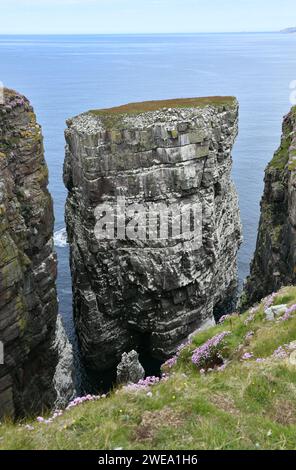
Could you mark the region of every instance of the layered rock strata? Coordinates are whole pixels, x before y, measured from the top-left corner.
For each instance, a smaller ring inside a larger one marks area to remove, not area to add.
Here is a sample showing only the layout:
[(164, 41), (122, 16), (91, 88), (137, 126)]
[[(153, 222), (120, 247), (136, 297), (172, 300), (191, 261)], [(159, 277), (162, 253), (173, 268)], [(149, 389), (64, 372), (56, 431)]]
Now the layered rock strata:
[[(105, 369), (117, 363), (124, 351), (145, 349), (154, 357), (162, 359), (172, 355), (180, 343), (191, 333), (213, 318), (213, 311), (233, 297), (236, 287), (237, 273), (236, 260), (241, 238), (241, 228), (237, 195), (231, 179), (231, 151), (238, 129), (238, 102), (233, 98), (207, 98), (138, 103), (105, 110), (91, 111), (69, 120), (65, 135), (67, 140), (64, 179), (68, 192), (66, 220), (71, 253), (75, 321), (83, 356), (92, 369)], [(184, 214), (190, 212), (187, 224)]]
[(260, 300), (265, 296), (277, 290), (282, 286), (296, 284), (296, 106), (284, 119), (283, 123), (281, 144), (265, 171), (265, 183), (264, 192), (261, 203), (261, 212), (256, 249), (251, 266), (251, 273), (245, 284), (244, 292), (241, 301), (242, 307), (244, 308)]
[[(59, 397), (59, 404), (66, 402), (73, 395), (72, 366), (68, 361), (67, 380), (72, 383), (64, 394), (63, 383), (55, 381), (57, 365), (60, 364), (61, 343), (64, 333), (61, 324), (57, 324), (58, 307), (55, 283), (57, 262), (53, 247), (53, 213), (52, 200), (47, 189), (48, 171), (44, 158), (42, 134), (31, 106), (26, 98), (11, 90), (4, 90), (4, 103), (0, 104), (0, 340), (4, 347), (4, 364), (0, 365), (0, 416), (8, 415), (14, 417), (38, 412), (43, 408), (52, 406)], [(64, 344), (71, 348), (65, 339)]]

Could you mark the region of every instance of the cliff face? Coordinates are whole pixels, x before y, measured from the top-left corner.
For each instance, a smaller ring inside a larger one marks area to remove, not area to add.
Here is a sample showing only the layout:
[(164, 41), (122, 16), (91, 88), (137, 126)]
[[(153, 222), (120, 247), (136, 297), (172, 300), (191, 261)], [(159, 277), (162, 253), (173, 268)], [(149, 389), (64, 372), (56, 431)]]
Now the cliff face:
[(251, 273), (247, 280), (242, 298), (242, 305), (247, 306), (258, 301), (265, 296), (277, 290), (282, 286), (296, 283), (296, 162), (296, 108), (293, 108), (289, 114), (284, 118), (282, 138), (280, 147), (267, 167), (265, 174), (265, 185), (263, 197), (261, 203), (261, 213), (256, 250), (251, 266)]
[(0, 415), (21, 416), (26, 413), (37, 412), (44, 406), (51, 406), (56, 401), (61, 404), (73, 395), (73, 383), (71, 377), (72, 352), (68, 348), (66, 372), (61, 383), (57, 381), (57, 375), (61, 375), (57, 367), (61, 368), (61, 354), (62, 328), (57, 321), (58, 305), (55, 285), (56, 275), (56, 257), (53, 250), (53, 211), (51, 198), (47, 189), (48, 177), (43, 150), (43, 143), (40, 126), (36, 122), (35, 115), (27, 99), (13, 91), (5, 90), (5, 102), (0, 107), (0, 340), (4, 345), (4, 364), (0, 366)]
[[(95, 369), (106, 369), (119, 361), (123, 351), (145, 348), (156, 358), (164, 358), (173, 354), (179, 344), (191, 333), (208, 322), (213, 322), (213, 311), (232, 298), (236, 287), (236, 256), (241, 240), (241, 229), (237, 196), (231, 178), (231, 151), (237, 132), (238, 104), (234, 98), (206, 98), (132, 104), (117, 108), (86, 113), (68, 121), (66, 157), (64, 171), (64, 180), (69, 192), (66, 210), (66, 220), (71, 252), (75, 320), (83, 354), (89, 366)], [(173, 231), (180, 212), (186, 212), (188, 208), (199, 213), (199, 223), (195, 224), (190, 220), (185, 236), (177, 236)], [(167, 209), (171, 226), (164, 237), (160, 221)], [(132, 228), (130, 222), (136, 212), (138, 217)], [(110, 206), (115, 217), (108, 219)], [(98, 227), (108, 230), (103, 236)], [(114, 220), (116, 228), (110, 238)]]

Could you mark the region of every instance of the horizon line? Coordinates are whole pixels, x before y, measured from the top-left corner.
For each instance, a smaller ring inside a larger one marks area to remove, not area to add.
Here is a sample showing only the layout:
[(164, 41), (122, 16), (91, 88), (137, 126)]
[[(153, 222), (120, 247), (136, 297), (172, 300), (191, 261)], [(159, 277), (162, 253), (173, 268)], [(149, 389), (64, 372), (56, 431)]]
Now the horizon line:
[(50, 32), (44, 33), (24, 33), (18, 32), (4, 33), (0, 33), (0, 37), (3, 36), (93, 36), (116, 35), (120, 36), (123, 35), (186, 35), (211, 34), (269, 34), (273, 33), (286, 34), (290, 34), (282, 30), (265, 30), (259, 31), (214, 31), (192, 32), (109, 32), (99, 33), (95, 32), (87, 33), (82, 33), (76, 32), (70, 33)]

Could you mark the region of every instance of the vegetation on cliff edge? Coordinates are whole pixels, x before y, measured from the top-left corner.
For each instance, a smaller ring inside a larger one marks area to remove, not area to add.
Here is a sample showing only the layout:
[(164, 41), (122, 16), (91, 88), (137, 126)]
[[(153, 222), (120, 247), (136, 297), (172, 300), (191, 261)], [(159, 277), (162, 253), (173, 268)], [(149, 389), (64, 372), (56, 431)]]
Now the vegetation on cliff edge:
[[(151, 386), (146, 386), (147, 382), (115, 390), (109, 396), (98, 399), (79, 400), (66, 411), (58, 413), (48, 421), (32, 419), (20, 423), (4, 422), (0, 425), (0, 448), (5, 449), (206, 449), (296, 449), (296, 287), (285, 287), (277, 294), (269, 297), (242, 315), (226, 316), (219, 325), (196, 334), (164, 368), (165, 378)], [(283, 305), (274, 319), (270, 319), (270, 306)]]

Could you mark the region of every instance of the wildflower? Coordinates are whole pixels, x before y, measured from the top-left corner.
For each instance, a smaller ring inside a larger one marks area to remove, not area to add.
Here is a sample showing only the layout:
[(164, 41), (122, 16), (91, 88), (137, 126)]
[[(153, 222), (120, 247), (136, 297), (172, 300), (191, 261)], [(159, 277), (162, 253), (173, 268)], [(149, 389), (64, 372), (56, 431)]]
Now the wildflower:
[(279, 318), (279, 321), (286, 321), (290, 319), (291, 319), (291, 315), (287, 312), (289, 311), (287, 310), (284, 315)]
[(257, 313), (259, 310), (260, 306), (258, 305), (257, 305), (253, 307), (249, 310), (249, 313), (253, 315)]
[(296, 310), (296, 304), (293, 305), (287, 309), (286, 314), (290, 314), (289, 315), (295, 312)]
[(281, 346), (275, 350), (273, 354), (273, 358), (274, 357), (278, 359), (284, 359), (288, 357), (288, 354), (284, 348), (284, 347)]
[(275, 299), (277, 295), (276, 293), (272, 293), (272, 294), (265, 298), (263, 301), (264, 308), (265, 310), (273, 305)]
[(219, 348), (226, 336), (227, 336), (231, 333), (229, 331), (225, 331), (215, 336), (207, 341), (193, 352), (192, 359), (192, 363), (198, 367), (201, 367), (208, 364), (210, 365), (214, 362), (221, 358), (219, 354)]
[(285, 313), (282, 317), (279, 318), (280, 321), (286, 321), (290, 319), (291, 318), (291, 314), (295, 312), (296, 310), (296, 304), (292, 305), (291, 307), (287, 308), (286, 312)]
[(223, 324), (225, 321), (229, 319), (231, 315), (227, 314), (229, 315), (224, 315), (220, 318), (218, 322), (219, 324)]
[(156, 384), (160, 382), (160, 378), (158, 377), (153, 376), (149, 377), (144, 378), (146, 379), (141, 379), (138, 383), (134, 384), (130, 384), (124, 387), (125, 390), (135, 392), (147, 389), (147, 388)]
[(253, 353), (246, 352), (242, 357), (242, 360), (248, 360), (252, 358), (253, 357)]
[(163, 367), (165, 367), (171, 369), (177, 362), (177, 356), (178, 355), (174, 356), (166, 361), (163, 365)]
[(249, 315), (244, 322), (245, 327), (246, 326), (250, 323), (255, 319), (255, 314), (253, 313)]
[(45, 419), (42, 417), (37, 417), (37, 422), (42, 423), (44, 423)]

